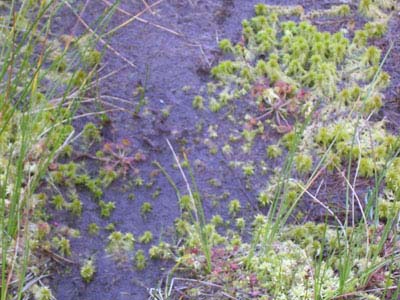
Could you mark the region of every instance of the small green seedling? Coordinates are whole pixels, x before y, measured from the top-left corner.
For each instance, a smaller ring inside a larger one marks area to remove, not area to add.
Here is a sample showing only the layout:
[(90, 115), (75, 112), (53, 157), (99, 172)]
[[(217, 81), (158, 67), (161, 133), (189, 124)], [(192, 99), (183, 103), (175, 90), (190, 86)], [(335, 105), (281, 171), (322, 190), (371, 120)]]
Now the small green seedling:
[(93, 236), (98, 235), (99, 231), (99, 226), (95, 223), (91, 223), (88, 225), (88, 229), (87, 229), (89, 234)]
[(81, 216), (82, 212), (82, 207), (83, 207), (82, 203), (78, 198), (74, 198), (71, 203), (68, 204), (68, 209), (73, 215), (77, 216)]
[(222, 153), (227, 156), (231, 155), (233, 153), (232, 148), (229, 144), (225, 144), (222, 148)]
[(191, 205), (191, 199), (189, 195), (184, 195), (182, 196), (181, 196), (179, 200), (180, 208), (183, 210), (189, 210)]
[(58, 237), (54, 237), (52, 241), (53, 241), (53, 244), (60, 254), (67, 257), (67, 256), (71, 256), (71, 252), (70, 241), (67, 239), (63, 237), (59, 238)]
[(135, 263), (135, 267), (140, 271), (144, 269), (146, 269), (145, 268), (147, 264), (145, 256), (143, 250), (138, 250), (135, 255), (134, 259)]
[(161, 188), (157, 188), (152, 194), (152, 199), (156, 199), (160, 196), (161, 192)]
[(222, 186), (222, 185), (221, 181), (215, 178), (212, 178), (208, 180), (208, 183), (212, 186), (217, 188)]
[(211, 218), (211, 222), (214, 226), (215, 224), (215, 227), (221, 226), (225, 223), (224, 222), (223, 218), (219, 215), (215, 215)]
[(271, 159), (275, 159), (282, 155), (282, 151), (278, 145), (271, 145), (267, 147), (267, 157)]
[(299, 174), (305, 174), (311, 171), (313, 160), (312, 161), (312, 156), (307, 154), (298, 154), (295, 158), (295, 165), (296, 169)]
[(149, 250), (149, 255), (151, 259), (166, 259), (164, 260), (171, 259), (173, 256), (171, 250), (171, 246), (168, 244), (164, 242), (160, 242), (158, 246), (152, 246)]
[(373, 177), (375, 168), (375, 165), (373, 159), (364, 157), (360, 159), (359, 166), (359, 172), (360, 176), (365, 178), (369, 178)]
[(144, 202), (141, 207), (141, 214), (144, 218), (145, 217), (150, 213), (151, 213), (153, 208), (151, 203), (147, 202)]
[(87, 122), (83, 130), (83, 138), (86, 143), (90, 143), (99, 142), (101, 141), (101, 136), (100, 131), (93, 122)]
[(55, 299), (52, 293), (50, 288), (46, 286), (39, 287), (38, 285), (34, 285), (32, 288), (32, 290), (33, 296), (35, 300), (51, 300)]
[(80, 270), (80, 274), (83, 280), (87, 283), (91, 282), (96, 271), (96, 268), (95, 268), (93, 259), (86, 259)]
[(139, 242), (143, 244), (147, 244), (151, 242), (153, 240), (153, 236), (152, 232), (149, 231), (145, 231), (141, 237), (140, 235)]
[(140, 187), (144, 185), (144, 180), (139, 176), (137, 176), (134, 181), (134, 185), (137, 187)]
[(255, 172), (255, 167), (253, 163), (251, 162), (247, 162), (249, 163), (244, 164), (242, 167), (243, 174), (248, 177), (253, 176)]
[(261, 191), (258, 196), (258, 200), (259, 206), (264, 207), (265, 207), (272, 202), (271, 201), (271, 200), (267, 193), (265, 191)]
[(123, 252), (132, 251), (134, 247), (135, 240), (133, 234), (129, 233), (124, 234), (119, 231), (115, 231), (110, 234), (108, 238), (109, 242), (106, 249), (108, 252), (116, 254), (119, 253)]
[(246, 225), (246, 220), (245, 222), (244, 218), (237, 218), (236, 221), (236, 225), (237, 229), (241, 232), (243, 231)]
[(116, 227), (115, 224), (116, 223), (110, 223), (105, 226), (105, 230), (110, 231), (110, 232), (114, 231)]
[(230, 40), (228, 39), (222, 39), (219, 43), (219, 48), (225, 53), (229, 53), (233, 52), (233, 48), (234, 49)]
[(62, 195), (60, 194), (56, 195), (55, 195), (52, 200), (52, 204), (53, 204), (56, 210), (62, 210), (64, 208), (66, 204), (64, 199)]
[(204, 100), (202, 96), (197, 95), (197, 96), (194, 97), (192, 104), (193, 108), (198, 109), (204, 109)]
[(99, 205), (101, 209), (101, 216), (106, 218), (110, 217), (111, 212), (115, 209), (115, 202), (107, 202), (101, 201), (100, 200)]
[(235, 216), (239, 213), (241, 209), (241, 205), (239, 200), (237, 199), (233, 199), (235, 200), (230, 201), (228, 209), (229, 209), (229, 211), (230, 215), (234, 217)]

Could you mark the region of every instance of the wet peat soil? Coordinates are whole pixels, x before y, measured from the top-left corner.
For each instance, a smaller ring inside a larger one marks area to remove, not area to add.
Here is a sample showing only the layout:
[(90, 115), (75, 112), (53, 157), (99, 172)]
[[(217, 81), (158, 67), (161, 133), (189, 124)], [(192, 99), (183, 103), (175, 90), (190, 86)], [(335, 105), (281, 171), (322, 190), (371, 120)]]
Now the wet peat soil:
[[(239, 40), (242, 20), (253, 16), (253, 5), (261, 1), (253, 0), (170, 0), (160, 2), (152, 8), (154, 14), (147, 10), (141, 17), (151, 23), (136, 21), (117, 31), (110, 40), (111, 46), (137, 66), (133, 68), (112, 52), (107, 49), (102, 65), (101, 76), (117, 70), (118, 72), (99, 83), (102, 100), (110, 102), (109, 96), (125, 99), (128, 103), (117, 101), (112, 102), (133, 112), (139, 99), (132, 94), (139, 83), (144, 85), (150, 113), (136, 118), (126, 111), (109, 113), (111, 122), (102, 129), (104, 142), (118, 143), (123, 139), (129, 139), (133, 153), (140, 152), (145, 155), (146, 161), (134, 165), (145, 182), (155, 181), (153, 186), (136, 188), (129, 184), (136, 176), (131, 172), (111, 185), (104, 193), (104, 201), (115, 201), (116, 207), (109, 220), (101, 219), (97, 203), (83, 190), (80, 196), (84, 206), (82, 217), (78, 218), (66, 214), (54, 213), (53, 222), (81, 230), (81, 237), (71, 240), (74, 261), (78, 262), (95, 255), (97, 271), (92, 282), (86, 285), (79, 276), (79, 265), (58, 265), (50, 282), (58, 300), (81, 299), (115, 299), (147, 299), (146, 287), (154, 287), (170, 265), (159, 261), (149, 261), (148, 267), (142, 271), (135, 271), (132, 261), (121, 264), (117, 263), (105, 253), (108, 232), (102, 229), (97, 237), (88, 236), (87, 225), (94, 222), (103, 227), (113, 221), (116, 225), (116, 231), (131, 232), (137, 237), (147, 230), (153, 231), (154, 241), (165, 240), (172, 242), (170, 233), (174, 221), (180, 214), (175, 192), (163, 175), (152, 177), (152, 172), (158, 169), (151, 163), (155, 160), (165, 167), (177, 184), (184, 192), (184, 183), (178, 171), (173, 168), (174, 160), (165, 140), (169, 139), (177, 151), (183, 146), (193, 167), (196, 180), (202, 196), (207, 218), (217, 213), (229, 220), (227, 205), (234, 198), (240, 199), (243, 209), (240, 215), (249, 217), (257, 213), (257, 191), (265, 185), (267, 177), (258, 170), (251, 180), (251, 189), (246, 189), (246, 181), (240, 169), (229, 169), (229, 159), (219, 152), (213, 156), (203, 141), (208, 137), (207, 125), (218, 124), (218, 138), (215, 142), (220, 149), (234, 128), (226, 121), (224, 112), (215, 114), (208, 111), (195, 111), (192, 107), (192, 98), (203, 90), (210, 79), (208, 71), (221, 57), (217, 48), (217, 39), (228, 38), (235, 42)], [(400, 28), (399, 16), (393, 16), (388, 37), (376, 43), (385, 51), (391, 39), (395, 44), (385, 68), (392, 75), (392, 82), (381, 117), (387, 118), (394, 129), (398, 128), (400, 89), (400, 45), (398, 35)], [(252, 157), (241, 154), (240, 149), (235, 149), (232, 158), (241, 161), (258, 161), (265, 158), (265, 145), (276, 143), (278, 137), (272, 133), (265, 141), (260, 141), (254, 145)], [(66, 9), (60, 13), (55, 31), (59, 30), (69, 34), (82, 32), (84, 29), (71, 12)], [(81, 16), (89, 24), (95, 20), (105, 8), (103, 0), (86, 1), (87, 6)], [(300, 4), (307, 8), (322, 8), (331, 6), (333, 1), (267, 1), (268, 4)], [(122, 1), (120, 8), (133, 15), (145, 9), (143, 1)], [(302, 207), (310, 219), (318, 219), (318, 208), (306, 202)], [(110, 28), (117, 26), (130, 17), (117, 10), (111, 21)], [(153, 211), (144, 219), (140, 213), (141, 204), (146, 201), (153, 203)], [(220, 188), (210, 185), (209, 180), (215, 178), (221, 183)], [(334, 187), (327, 187), (325, 192), (335, 198)], [(196, 132), (198, 122), (204, 122), (204, 131)], [(149, 247), (137, 243), (134, 249), (143, 249), (146, 253)], [(170, 109), (170, 117), (163, 118), (162, 109)], [(327, 25), (324, 29), (340, 28), (343, 24)], [(152, 195), (159, 188), (161, 192), (158, 198), (152, 200)], [(243, 115), (248, 108), (239, 106), (238, 114)], [(219, 199), (224, 192), (229, 192), (227, 199)], [(136, 195), (134, 201), (128, 198), (132, 192)], [(162, 25), (170, 31), (153, 25)], [(147, 1), (150, 6), (154, 1)], [(94, 164), (88, 161), (89, 166)]]

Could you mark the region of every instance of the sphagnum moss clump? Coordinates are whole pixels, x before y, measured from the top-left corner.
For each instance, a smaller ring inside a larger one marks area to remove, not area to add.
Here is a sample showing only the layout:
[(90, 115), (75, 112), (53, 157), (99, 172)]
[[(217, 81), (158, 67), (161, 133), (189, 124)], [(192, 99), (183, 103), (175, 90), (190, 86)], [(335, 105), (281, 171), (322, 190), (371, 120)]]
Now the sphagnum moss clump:
[(113, 231), (108, 237), (108, 244), (106, 248), (107, 252), (111, 253), (112, 254), (118, 258), (121, 256), (123, 256), (134, 249), (135, 241), (135, 239), (132, 233), (123, 233), (119, 231)]
[(86, 259), (80, 269), (80, 274), (83, 280), (87, 283), (91, 282), (96, 271), (96, 268), (94, 264), (94, 260), (92, 259)]

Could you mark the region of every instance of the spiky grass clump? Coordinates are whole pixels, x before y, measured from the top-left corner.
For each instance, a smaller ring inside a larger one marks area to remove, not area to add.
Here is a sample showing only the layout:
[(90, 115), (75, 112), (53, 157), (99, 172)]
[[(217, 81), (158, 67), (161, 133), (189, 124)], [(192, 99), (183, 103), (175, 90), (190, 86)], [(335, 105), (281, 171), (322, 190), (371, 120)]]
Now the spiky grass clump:
[[(48, 249), (48, 242), (43, 241), (43, 227), (39, 220), (46, 216), (43, 212), (47, 200), (34, 194), (38, 186), (44, 179), (50, 163), (61, 154), (68, 153), (67, 146), (74, 134), (74, 130), (70, 123), (78, 106), (77, 100), (86, 90), (99, 62), (100, 54), (92, 48), (95, 41), (91, 35), (86, 36), (90, 40), (82, 44), (80, 37), (62, 36), (58, 39), (51, 34), (52, 20), (63, 3), (62, 1), (3, 1), (0, 20), (0, 60), (2, 64), (0, 75), (2, 85), (0, 89), (0, 163), (2, 170), (0, 179), (3, 190), (1, 194), (0, 217), (5, 221), (0, 223), (1, 241), (0, 252), (3, 258), (0, 268), (2, 276), (0, 298), (7, 299), (21, 293), (16, 297), (29, 297), (30, 292), (37, 299), (54, 299), (46, 287), (36, 286), (35, 290), (25, 286), (24, 277), (34, 277), (38, 275), (38, 270), (29, 267), (38, 262), (29, 245), (36, 249), (40, 247)], [(53, 204), (57, 210), (67, 208), (79, 216), (81, 210), (78, 201), (67, 203), (60, 195), (53, 198)], [(70, 255), (68, 240), (62, 238), (57, 241), (56, 246), (63, 255)], [(74, 168), (67, 168), (55, 174), (54, 180), (62, 182), (64, 178), (73, 176)]]

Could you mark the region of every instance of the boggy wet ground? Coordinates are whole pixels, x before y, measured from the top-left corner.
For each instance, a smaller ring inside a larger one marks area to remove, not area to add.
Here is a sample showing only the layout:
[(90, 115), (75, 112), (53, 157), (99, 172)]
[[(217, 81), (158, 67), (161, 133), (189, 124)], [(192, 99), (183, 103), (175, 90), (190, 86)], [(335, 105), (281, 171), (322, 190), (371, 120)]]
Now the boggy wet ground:
[[(240, 40), (241, 20), (252, 17), (255, 0), (215, 0), (209, 1), (183, 0), (155, 1), (146, 1), (152, 7), (139, 16), (146, 21), (136, 20), (115, 32), (108, 42), (117, 52), (106, 50), (100, 77), (116, 72), (99, 82), (99, 95), (103, 100), (124, 108), (128, 111), (108, 113), (111, 121), (102, 127), (103, 143), (118, 143), (125, 139), (129, 140), (132, 154), (139, 152), (145, 155), (145, 161), (134, 164), (136, 171), (130, 170), (126, 176), (117, 180), (104, 192), (103, 201), (114, 201), (117, 206), (109, 219), (101, 218), (98, 206), (88, 193), (80, 191), (84, 207), (81, 218), (56, 213), (52, 221), (81, 230), (81, 238), (71, 239), (73, 261), (80, 262), (89, 257), (95, 256), (97, 271), (92, 282), (86, 285), (79, 276), (79, 265), (58, 265), (51, 282), (56, 297), (61, 300), (78, 299), (147, 299), (146, 287), (154, 287), (165, 274), (170, 266), (164, 262), (149, 260), (147, 268), (142, 271), (135, 270), (133, 262), (117, 263), (105, 251), (108, 233), (104, 228), (97, 237), (88, 236), (87, 225), (94, 222), (103, 227), (112, 222), (116, 224), (116, 231), (132, 232), (136, 238), (148, 229), (154, 234), (154, 243), (164, 239), (174, 244), (171, 228), (180, 211), (174, 190), (162, 174), (155, 175), (154, 161), (158, 161), (172, 176), (177, 185), (184, 191), (184, 182), (178, 171), (173, 167), (174, 161), (172, 153), (166, 142), (167, 137), (177, 152), (184, 149), (194, 170), (195, 179), (201, 193), (207, 218), (217, 213), (229, 220), (227, 205), (230, 200), (237, 198), (241, 201), (243, 209), (239, 216), (252, 216), (258, 212), (257, 193), (266, 183), (267, 177), (257, 163), (265, 158), (265, 145), (275, 143), (278, 137), (271, 133), (265, 140), (255, 143), (251, 158), (241, 153), (240, 149), (235, 149), (232, 157), (226, 157), (219, 151), (214, 156), (203, 141), (210, 136), (207, 130), (209, 125), (218, 125), (218, 139), (212, 142), (220, 148), (232, 132), (241, 128), (231, 128), (224, 113), (215, 114), (208, 111), (196, 111), (191, 107), (194, 95), (205, 95), (205, 86), (210, 79), (208, 71), (219, 59), (218, 40), (226, 38), (236, 41)], [(398, 38), (385, 67), (391, 73), (392, 83), (383, 115), (397, 127), (399, 109), (399, 46)], [(108, 28), (114, 28), (146, 8), (144, 1), (122, 1), (112, 19)], [(90, 25), (103, 12), (109, 1), (95, 0), (73, 5), (76, 9), (86, 7), (80, 17)], [(77, 34), (86, 30), (67, 7), (57, 20), (59, 30), (69, 34)], [(256, 174), (247, 182), (240, 168), (234, 170), (228, 166), (231, 160), (254, 161), (257, 166)], [(333, 1), (263, 1), (269, 4), (302, 4), (306, 9), (330, 7)], [(140, 98), (133, 93), (138, 85), (144, 86), (148, 103), (135, 118), (133, 114)], [(388, 38), (381, 43), (382, 49), (388, 49), (388, 40), (396, 36), (400, 16), (393, 16)], [(142, 203), (147, 201), (153, 204), (153, 210), (145, 219), (141, 215), (140, 210)], [(144, 179), (145, 186), (135, 188), (131, 182), (139, 175)], [(304, 213), (317, 216), (317, 208), (306, 203)], [(238, 115), (244, 115), (249, 108), (239, 106)], [(149, 247), (137, 243), (134, 249), (144, 249), (146, 253)], [(159, 197), (153, 199), (152, 195), (157, 190), (161, 191)], [(163, 116), (163, 111), (170, 111), (169, 117)], [(210, 184), (210, 179), (216, 179), (217, 185)], [(205, 127), (201, 131), (197, 130), (200, 123)], [(155, 182), (151, 187), (145, 187), (148, 182)], [(93, 167), (93, 162), (89, 160), (86, 165)], [(129, 65), (126, 60), (134, 63), (136, 67)], [(272, 169), (279, 161), (267, 167)], [(134, 200), (130, 199), (133, 192), (135, 196)]]

